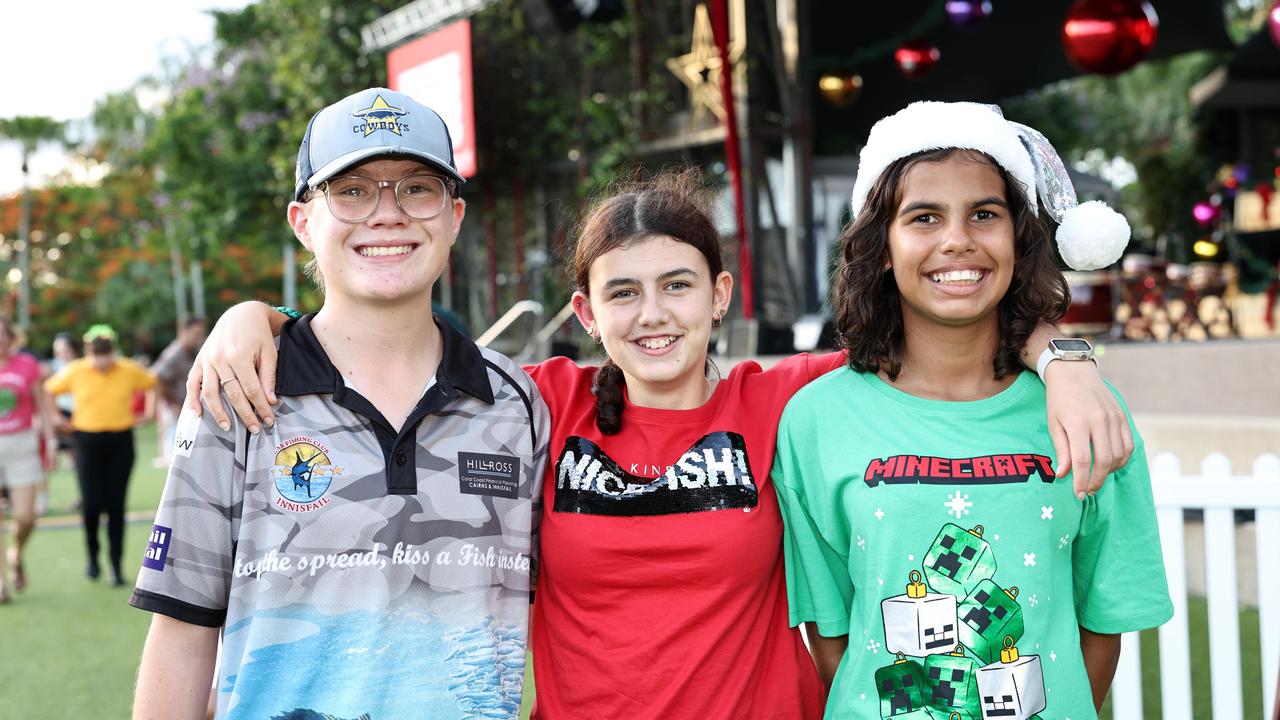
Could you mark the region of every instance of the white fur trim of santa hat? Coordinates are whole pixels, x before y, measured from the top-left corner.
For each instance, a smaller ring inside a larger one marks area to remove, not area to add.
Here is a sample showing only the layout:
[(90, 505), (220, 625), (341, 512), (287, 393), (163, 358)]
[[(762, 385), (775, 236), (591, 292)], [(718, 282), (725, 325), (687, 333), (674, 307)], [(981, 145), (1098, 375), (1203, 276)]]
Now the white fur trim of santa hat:
[(1056, 233), (1058, 248), (1064, 262), (1075, 269), (1083, 271), (1100, 269), (1111, 265), (1120, 259), (1131, 235), (1131, 229), (1125, 217), (1101, 201), (1088, 201), (1066, 211), (1063, 215)]
[(946, 102), (922, 101), (912, 103), (902, 110), (878, 121), (871, 130), (859, 157), (858, 171), (852, 196), (852, 219), (858, 218), (873, 185), (887, 167), (897, 160), (920, 152), (949, 148), (962, 148), (980, 151), (990, 156), (1019, 182), (1032, 207), (1037, 207), (1035, 169), (1016, 129), (992, 106), (968, 102)]

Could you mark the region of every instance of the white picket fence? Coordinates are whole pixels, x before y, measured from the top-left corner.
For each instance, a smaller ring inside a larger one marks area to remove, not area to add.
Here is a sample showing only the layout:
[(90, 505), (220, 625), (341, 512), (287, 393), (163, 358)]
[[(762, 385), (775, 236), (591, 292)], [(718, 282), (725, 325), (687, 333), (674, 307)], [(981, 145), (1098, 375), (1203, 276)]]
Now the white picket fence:
[[(1232, 476), (1229, 460), (1219, 453), (1205, 458), (1199, 476), (1182, 476), (1177, 458), (1164, 453), (1152, 461), (1151, 474), (1167, 579), (1175, 612), (1173, 618), (1159, 629), (1161, 693), (1164, 720), (1192, 719), (1191, 664), (1187, 615), (1187, 579), (1183, 509), (1203, 509), (1206, 581), (1208, 605), (1213, 720), (1243, 719), (1234, 509), (1256, 510), (1257, 579), (1260, 619), (1263, 714), (1269, 718), (1275, 702), (1277, 677), (1280, 672), (1280, 457), (1267, 453), (1256, 458), (1251, 475)], [(1115, 719), (1143, 718), (1138, 635), (1130, 632), (1123, 637), (1122, 654), (1111, 692)]]

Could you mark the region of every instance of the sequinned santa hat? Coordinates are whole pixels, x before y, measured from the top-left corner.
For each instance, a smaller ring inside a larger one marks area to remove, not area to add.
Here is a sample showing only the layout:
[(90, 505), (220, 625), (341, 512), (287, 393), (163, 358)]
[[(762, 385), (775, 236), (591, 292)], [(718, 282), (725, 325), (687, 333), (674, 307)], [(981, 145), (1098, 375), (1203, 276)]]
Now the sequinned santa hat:
[(1058, 224), (1056, 239), (1062, 259), (1075, 270), (1092, 270), (1109, 266), (1120, 258), (1130, 238), (1130, 226), (1124, 217), (1101, 201), (1079, 203), (1065, 166), (1048, 140), (1033, 128), (1006, 120), (997, 106), (966, 102), (915, 102), (875, 123), (861, 152), (852, 198), (852, 216), (855, 220), (864, 207), (869, 191), (886, 168), (898, 159), (926, 151), (953, 148), (976, 150), (990, 156), (1018, 182), (1033, 207), (1038, 203)]

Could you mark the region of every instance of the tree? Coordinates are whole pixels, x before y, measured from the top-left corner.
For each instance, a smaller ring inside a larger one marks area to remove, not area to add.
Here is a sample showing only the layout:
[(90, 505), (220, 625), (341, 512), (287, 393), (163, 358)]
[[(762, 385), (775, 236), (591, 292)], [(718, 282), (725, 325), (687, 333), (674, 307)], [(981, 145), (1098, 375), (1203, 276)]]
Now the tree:
[(22, 156), (21, 172), (23, 176), (20, 226), (19, 230), (18, 267), (20, 273), (18, 305), (18, 324), (25, 330), (30, 324), (30, 269), (29, 265), (30, 223), (30, 214), (28, 194), (29, 182), (29, 160), (41, 144), (65, 141), (65, 124), (45, 116), (19, 116), (8, 119), (0, 119), (0, 137), (18, 142), (21, 146)]

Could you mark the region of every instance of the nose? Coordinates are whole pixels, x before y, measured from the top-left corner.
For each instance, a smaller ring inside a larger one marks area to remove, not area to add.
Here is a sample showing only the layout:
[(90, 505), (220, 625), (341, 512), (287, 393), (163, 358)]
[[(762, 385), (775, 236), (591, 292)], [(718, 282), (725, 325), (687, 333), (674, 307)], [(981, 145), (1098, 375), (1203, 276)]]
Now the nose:
[(366, 222), (372, 226), (403, 225), (408, 223), (411, 219), (401, 210), (396, 197), (395, 183), (382, 183), (378, 188), (378, 202), (374, 212)]
[(663, 300), (661, 293), (655, 292), (647, 292), (642, 294), (638, 322), (643, 325), (660, 325), (668, 319), (669, 314)]
[(949, 222), (943, 234), (939, 249), (943, 254), (965, 254), (975, 252), (976, 244), (972, 233), (972, 229), (966, 221), (961, 220), (954, 222)]

